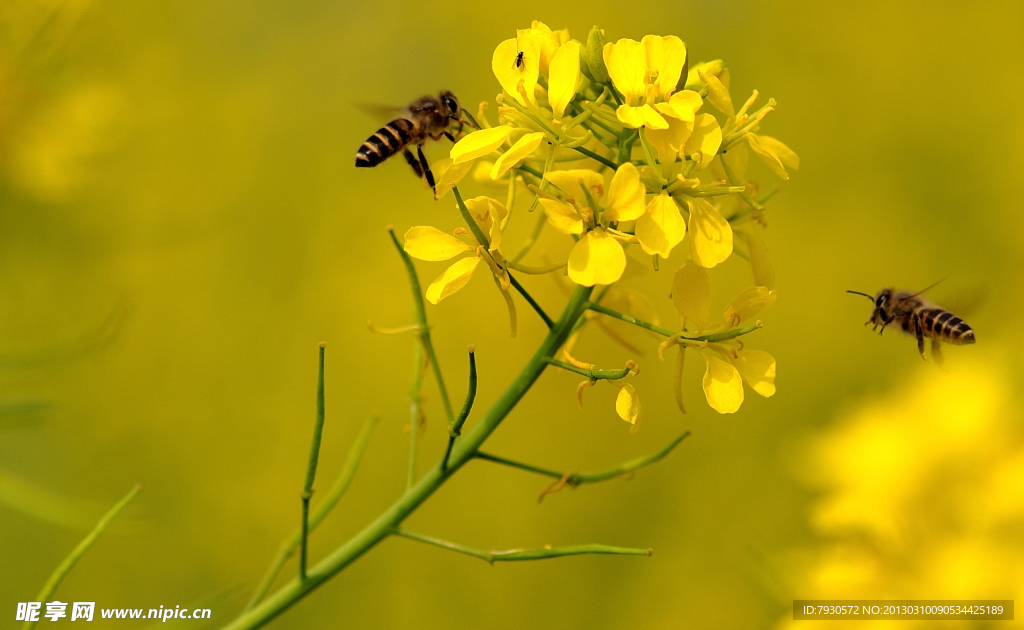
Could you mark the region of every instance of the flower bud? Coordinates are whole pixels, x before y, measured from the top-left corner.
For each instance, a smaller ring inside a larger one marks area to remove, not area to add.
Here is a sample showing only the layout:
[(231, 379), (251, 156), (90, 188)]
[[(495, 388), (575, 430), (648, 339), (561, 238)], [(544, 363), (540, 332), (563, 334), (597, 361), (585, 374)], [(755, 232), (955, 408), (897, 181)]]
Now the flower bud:
[(604, 31), (596, 26), (594, 26), (588, 36), (586, 46), (581, 49), (581, 66), (586, 68), (590, 71), (583, 70), (587, 77), (598, 83), (608, 83), (610, 79), (604, 61), (604, 48), (606, 41)]

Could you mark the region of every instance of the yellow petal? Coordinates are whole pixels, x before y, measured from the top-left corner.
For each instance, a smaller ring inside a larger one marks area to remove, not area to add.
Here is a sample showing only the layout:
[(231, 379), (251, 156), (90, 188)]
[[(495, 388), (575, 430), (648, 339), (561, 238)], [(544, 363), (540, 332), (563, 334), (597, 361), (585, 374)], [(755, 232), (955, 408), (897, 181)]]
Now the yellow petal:
[[(664, 163), (673, 163), (693, 131), (693, 122), (686, 122), (673, 117), (665, 116), (668, 123), (668, 129), (646, 129), (646, 139), (656, 150), (660, 161)], [(665, 105), (663, 102), (658, 105)]]
[(776, 298), (776, 292), (761, 286), (756, 286), (747, 289), (732, 300), (725, 311), (724, 320), (727, 326), (733, 327), (752, 317), (773, 304)]
[(703, 101), (698, 93), (690, 90), (682, 90), (672, 95), (667, 102), (659, 103), (655, 106), (658, 111), (666, 116), (673, 117), (686, 122), (693, 122), (695, 117), (696, 111), (702, 106)]
[(528, 34), (538, 43), (539, 55), (539, 69), (542, 74), (549, 74), (549, 66), (561, 45), (569, 42), (569, 34), (568, 29), (554, 31), (544, 23), (536, 20), (532, 22), (531, 29), (518, 32), (522, 34)]
[(426, 297), (429, 302), (434, 304), (458, 291), (467, 284), (481, 260), (478, 256), (474, 256), (461, 259), (453, 264), (437, 279), (429, 286), (426, 292)]
[(722, 134), (720, 126), (714, 116), (710, 114), (696, 114), (694, 122), (694, 129), (685, 144), (684, 151), (687, 156), (699, 151), (702, 157), (699, 169), (706, 168), (714, 158), (720, 148), (722, 140)]
[[(492, 71), (505, 91), (519, 102), (524, 104), (524, 98), (518, 87), (521, 82), (526, 93), (532, 103), (536, 103), (534, 93), (539, 74), (540, 44), (530, 31), (520, 31), (516, 38), (509, 39), (502, 42), (497, 46), (492, 56)], [(521, 60), (517, 63), (519, 52), (523, 53)]]
[(761, 145), (771, 150), (776, 154), (783, 165), (796, 170), (799, 169), (799, 158), (797, 154), (785, 144), (775, 138), (758, 134), (758, 139)]
[(566, 108), (575, 95), (580, 77), (580, 42), (570, 41), (558, 48), (550, 64), (549, 72), (548, 101), (555, 119), (561, 119)]
[(581, 207), (586, 207), (589, 203), (582, 187), (586, 187), (595, 201), (604, 197), (604, 177), (595, 171), (586, 169), (572, 169), (559, 171), (550, 171), (546, 174), (545, 178)]
[(544, 138), (545, 133), (539, 132), (525, 134), (504, 153), (498, 158), (490, 172), (491, 179), (498, 179), (504, 175), (510, 168), (533, 153), (540, 145)]
[(630, 221), (639, 218), (645, 211), (645, 188), (641, 181), (638, 169), (631, 162), (627, 162), (618, 168), (610, 184), (605, 212), (603, 216), (603, 220)]
[(636, 128), (645, 127), (649, 129), (667, 129), (669, 125), (665, 118), (649, 105), (646, 104), (641, 106), (622, 105), (616, 111), (617, 119), (628, 127)]
[(729, 116), (735, 115), (735, 110), (727, 87), (721, 82), (717, 76), (700, 72), (699, 75), (708, 87), (707, 99), (716, 109)]
[(515, 128), (507, 126), (500, 126), (474, 131), (461, 139), (451, 148), (450, 156), (454, 164), (458, 165), (486, 155), (497, 149), (508, 137)]
[(551, 225), (560, 231), (567, 234), (582, 234), (583, 230), (583, 222), (578, 212), (571, 206), (561, 201), (541, 198), (539, 202), (543, 208)]
[(621, 245), (603, 229), (599, 228), (585, 234), (572, 248), (568, 262), (568, 276), (577, 284), (587, 286), (612, 284), (621, 277), (626, 265), (626, 257)]
[(626, 384), (621, 387), (617, 396), (615, 405), (616, 411), (620, 418), (625, 421), (636, 427), (641, 417), (641, 405), (640, 400), (634, 388), (631, 384)]
[(497, 250), (500, 246), (501, 236), (501, 225), (508, 212), (507, 208), (501, 202), (486, 196), (481, 196), (466, 200), (465, 203), (468, 210), (482, 230), (488, 233), (491, 251)]
[(741, 350), (737, 352), (737, 357), (731, 361), (741, 376), (754, 391), (764, 397), (771, 397), (777, 391), (774, 383), (776, 372), (776, 361), (769, 353), (757, 350)]
[(451, 189), (453, 185), (457, 184), (471, 169), (473, 165), (472, 161), (464, 162), (460, 164), (454, 164), (450, 157), (440, 159), (431, 165), (431, 169), (434, 174), (436, 183), (437, 199), (444, 197)]
[(709, 278), (706, 270), (701, 266), (690, 263), (676, 270), (674, 277), (672, 296), (673, 301), (682, 318), (695, 323), (699, 333), (708, 327), (709, 320), (710, 287)]
[(616, 42), (606, 44), (603, 53), (605, 64), (610, 77), (614, 85), (625, 98), (627, 105), (637, 102), (646, 95), (646, 88), (644, 80), (647, 72), (645, 47), (640, 43), (630, 39), (621, 39)]
[(730, 224), (709, 202), (702, 198), (694, 198), (687, 201), (690, 211), (689, 224), (691, 255), (696, 263), (707, 268), (713, 267), (729, 258), (733, 250), (733, 236)]
[(444, 261), (473, 248), (462, 241), (431, 226), (416, 226), (409, 229), (404, 236), (404, 249), (411, 256), (420, 260), (429, 261)]
[(673, 248), (681, 242), (686, 234), (686, 225), (680, 213), (676, 202), (666, 193), (661, 193), (650, 201), (644, 214), (636, 221), (635, 234), (639, 239), (642, 249), (649, 254), (657, 254), (663, 258), (668, 258)]
[[(700, 75), (705, 74), (720, 76), (723, 71), (726, 71), (723, 60), (714, 60), (709, 62), (704, 62), (693, 65), (689, 68), (685, 89), (699, 91), (706, 85)], [(720, 79), (725, 86), (728, 87), (728, 81)]]
[(658, 95), (663, 99), (668, 99), (676, 87), (686, 60), (687, 51), (684, 43), (676, 36), (664, 37), (650, 35), (643, 37), (642, 44), (644, 44), (646, 64), (649, 71), (657, 72), (656, 84)]
[(756, 134), (748, 132), (745, 136), (751, 148), (774, 173), (784, 180), (788, 179), (788, 174), (779, 156), (768, 146), (762, 143), (760, 137)]
[(706, 362), (706, 372), (703, 379), (703, 387), (708, 404), (720, 414), (733, 413), (738, 410), (743, 401), (744, 394), (740, 374), (734, 366), (707, 352), (701, 352)]

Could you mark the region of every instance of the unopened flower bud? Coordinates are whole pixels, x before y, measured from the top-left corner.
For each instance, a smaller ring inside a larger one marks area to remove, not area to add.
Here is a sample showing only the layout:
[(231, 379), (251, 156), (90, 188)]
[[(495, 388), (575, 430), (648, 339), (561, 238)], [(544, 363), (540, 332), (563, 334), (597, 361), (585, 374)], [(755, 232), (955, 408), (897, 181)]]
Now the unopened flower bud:
[(585, 67), (590, 71), (583, 70), (585, 74), (594, 81), (600, 83), (608, 83), (610, 79), (604, 61), (604, 48), (606, 41), (604, 31), (596, 26), (593, 27), (588, 36), (586, 46), (581, 48), (581, 61), (586, 62), (580, 66)]

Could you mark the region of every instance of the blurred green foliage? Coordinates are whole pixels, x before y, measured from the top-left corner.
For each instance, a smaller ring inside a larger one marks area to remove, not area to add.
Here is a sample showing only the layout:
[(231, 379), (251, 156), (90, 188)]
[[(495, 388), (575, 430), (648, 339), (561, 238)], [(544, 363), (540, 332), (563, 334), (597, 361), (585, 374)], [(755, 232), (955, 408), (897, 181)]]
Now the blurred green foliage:
[[(65, 2), (11, 0), (0, 11), (0, 355), (22, 357), (78, 339), (130, 303), (114, 341), (86, 346), (72, 359), (0, 368), (0, 401), (45, 400), (45, 421), (0, 427), (0, 469), (48, 491), (90, 502), (96, 517), (134, 481), (146, 488), (62, 584), (60, 594), (104, 606), (174, 606), (238, 587), (214, 606), (214, 621), (226, 623), (262, 574), (283, 536), (294, 528), (314, 406), (317, 341), (329, 341), (322, 476), (332, 479), (364, 418), (378, 410), (384, 418), (348, 495), (311, 539), (314, 559), (362, 527), (403, 489), (411, 337), (371, 335), (364, 324), (406, 325), (411, 306), (400, 264), (383, 226), (457, 225), (450, 197), (436, 204), (399, 159), (367, 172), (353, 167), (354, 150), (380, 123), (361, 112), (359, 102), (395, 104), (447, 87), (467, 103), (492, 100), (499, 88), (489, 69), (494, 45), (537, 18), (580, 39), (596, 23), (613, 39), (651, 33), (680, 35), (695, 59), (725, 59), (736, 95), (756, 88), (780, 102), (771, 130), (801, 155), (802, 168), (773, 202), (766, 234), (780, 293), (757, 343), (778, 358), (778, 395), (766, 401), (752, 395), (737, 415), (722, 417), (699, 404), (680, 417), (672, 399), (672, 364), (642, 357), (645, 424), (637, 435), (613, 414), (611, 387), (588, 394), (586, 413), (577, 410), (572, 376), (549, 373), (488, 443), (489, 451), (557, 469), (594, 470), (659, 448), (688, 427), (694, 434), (664, 461), (626, 481), (584, 487), (535, 501), (545, 479), (473, 462), (408, 522), (411, 528), (482, 549), (594, 541), (655, 548), (652, 558), (583, 557), (496, 567), (405, 540), (389, 540), (278, 620), (272, 627), (488, 627), (492, 628), (765, 627), (784, 617), (820, 544), (808, 517), (824, 492), (806, 481), (807, 440), (862, 405), (931, 375), (908, 338), (866, 332), (867, 302), (842, 291), (924, 286), (945, 276), (936, 298), (987, 286), (989, 298), (969, 315), (980, 345), (946, 351), (948, 363), (996, 354), (1011, 399), (1024, 385), (1018, 328), (1024, 319), (1024, 223), (1018, 181), (1024, 162), (1023, 6), (1019, 3), (648, 2), (634, 7), (611, 2), (420, 5), (415, 3)], [(430, 311), (437, 351), (450, 383), (463, 382), (466, 344), (477, 344), (481, 404), (492, 400), (521, 366), (543, 328), (524, 308), (518, 338), (508, 339), (504, 308), (487, 283), (475, 283)], [(0, 601), (6, 611), (30, 597), (85, 531), (61, 528), (0, 506)], [(446, 442), (442, 410), (428, 383), (422, 462), (439, 458)], [(724, 264), (718, 308), (750, 281), (744, 261)], [(630, 280), (652, 296), (667, 296), (675, 261)], [(628, 355), (584, 338), (576, 349), (593, 361), (620, 366)], [(541, 277), (529, 289), (551, 311), (564, 298), (559, 285)], [(686, 391), (698, 396), (699, 370), (690, 364)], [(665, 319), (675, 316), (664, 298), (655, 302)], [(423, 264), (425, 280), (443, 269)], [(427, 147), (433, 160), (447, 149)]]

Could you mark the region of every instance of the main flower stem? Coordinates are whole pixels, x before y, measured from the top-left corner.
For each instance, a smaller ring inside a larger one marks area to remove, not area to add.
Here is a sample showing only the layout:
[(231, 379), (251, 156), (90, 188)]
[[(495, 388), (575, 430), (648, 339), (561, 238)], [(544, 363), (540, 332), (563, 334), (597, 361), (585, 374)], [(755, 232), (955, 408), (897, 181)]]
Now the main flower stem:
[(225, 627), (226, 630), (257, 629), (286, 610), (390, 535), (394, 534), (403, 521), (445, 483), (456, 471), (473, 458), (480, 447), (518, 403), (547, 367), (547, 362), (564, 344), (575, 324), (586, 308), (592, 287), (579, 286), (536, 352), (519, 374), (479, 421), (456, 445), (452, 452), (446, 470), (442, 470), (440, 462), (375, 520), (309, 570), (305, 581), (294, 579), (257, 606), (245, 612)]

